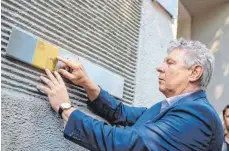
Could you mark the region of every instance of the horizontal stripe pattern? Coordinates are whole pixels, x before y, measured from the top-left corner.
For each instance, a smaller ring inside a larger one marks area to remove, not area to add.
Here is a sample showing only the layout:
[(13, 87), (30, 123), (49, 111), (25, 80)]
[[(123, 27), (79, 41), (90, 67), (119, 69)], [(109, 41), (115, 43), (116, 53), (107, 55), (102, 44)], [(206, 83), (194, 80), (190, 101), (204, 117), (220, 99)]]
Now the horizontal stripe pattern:
[[(9, 42), (9, 37), (13, 26), (19, 27), (26, 31), (30, 32), (39, 37), (47, 41), (86, 59), (99, 65), (125, 78), (123, 96), (123, 102), (131, 105), (134, 98), (135, 79), (137, 52), (137, 46), (140, 22), (141, 2), (139, 1), (106, 1), (102, 0), (98, 1), (74, 1), (50, 0), (46, 1), (38, 0), (34, 1), (30, 0), (22, 0), (18, 1), (10, 0), (2, 0), (2, 15), (1, 39), (2, 63), (2, 83), (7, 87), (14, 89), (20, 89), (32, 95), (38, 95), (34, 87), (39, 81), (37, 76), (41, 74), (42, 71), (18, 61), (5, 56), (6, 47)], [(79, 100), (87, 100), (86, 95), (84, 91), (68, 82), (68, 87), (71, 97), (76, 98)]]

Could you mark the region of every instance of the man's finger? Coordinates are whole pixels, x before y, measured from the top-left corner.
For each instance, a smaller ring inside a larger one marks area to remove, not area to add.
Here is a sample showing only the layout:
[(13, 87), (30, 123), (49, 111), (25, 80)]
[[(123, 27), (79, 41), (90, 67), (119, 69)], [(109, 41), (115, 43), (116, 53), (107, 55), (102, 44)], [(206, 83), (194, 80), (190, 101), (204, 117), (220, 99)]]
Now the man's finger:
[(50, 71), (51, 70), (45, 69), (45, 71), (48, 77), (53, 83), (55, 85), (59, 84), (58, 83), (57, 80)]
[(63, 64), (63, 65), (59, 67), (59, 69), (63, 69), (67, 71), (71, 70), (70, 69), (70, 67), (65, 64)]
[(46, 93), (47, 95), (51, 93), (51, 90), (47, 87), (41, 85), (36, 87), (38, 88), (38, 89)]
[(70, 80), (73, 79), (74, 76), (70, 73), (67, 71), (63, 69), (59, 69), (59, 73), (63, 75), (65, 77)]
[(54, 74), (60, 84), (64, 84), (64, 82), (62, 78), (59, 73), (55, 71)]
[(87, 73), (84, 67), (85, 66), (81, 66), (81, 68), (80, 68), (87, 77)]
[(66, 71), (70, 71), (70, 66), (69, 68), (66, 64), (64, 67), (64, 68)]
[(66, 64), (68, 66), (72, 68), (74, 68), (74, 65), (70, 60), (61, 58), (58, 56), (57, 59), (62, 62)]
[(40, 76), (40, 78), (43, 82), (45, 84), (49, 86), (49, 88), (53, 89), (55, 87), (52, 81), (47, 78), (43, 76)]

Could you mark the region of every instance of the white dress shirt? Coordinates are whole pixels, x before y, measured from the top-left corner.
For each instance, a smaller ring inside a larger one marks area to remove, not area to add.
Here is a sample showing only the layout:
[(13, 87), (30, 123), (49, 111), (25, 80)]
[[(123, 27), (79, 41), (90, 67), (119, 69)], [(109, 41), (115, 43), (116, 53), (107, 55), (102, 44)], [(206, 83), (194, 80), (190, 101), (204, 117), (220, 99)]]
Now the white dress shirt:
[(160, 112), (164, 111), (164, 110), (175, 103), (182, 98), (190, 94), (195, 93), (193, 92), (190, 92), (182, 94), (167, 98), (163, 101), (162, 100), (162, 104), (161, 107)]

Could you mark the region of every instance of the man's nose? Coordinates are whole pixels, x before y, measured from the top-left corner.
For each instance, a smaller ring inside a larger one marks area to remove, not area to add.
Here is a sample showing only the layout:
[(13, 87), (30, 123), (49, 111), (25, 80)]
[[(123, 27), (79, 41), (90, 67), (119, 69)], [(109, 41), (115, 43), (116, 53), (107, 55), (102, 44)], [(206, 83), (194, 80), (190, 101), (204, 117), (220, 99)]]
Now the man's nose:
[(162, 64), (155, 69), (159, 72), (164, 72), (164, 69)]

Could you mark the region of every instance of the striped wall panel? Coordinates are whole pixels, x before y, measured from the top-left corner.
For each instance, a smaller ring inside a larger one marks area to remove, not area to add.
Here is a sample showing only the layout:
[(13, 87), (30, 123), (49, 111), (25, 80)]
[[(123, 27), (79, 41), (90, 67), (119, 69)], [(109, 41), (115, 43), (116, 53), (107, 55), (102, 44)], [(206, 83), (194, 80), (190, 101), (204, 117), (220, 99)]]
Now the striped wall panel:
[[(135, 76), (137, 53), (137, 46), (139, 30), (141, 1), (111, 1), (77, 0), (69, 0), (65, 1), (59, 0), (50, 0), (46, 1), (42, 0), (22, 0), (18, 1), (12, 0), (2, 0), (2, 23), (2, 42), (2, 55), (3, 63), (10, 60), (6, 59), (4, 54), (9, 38), (10, 33), (13, 26), (19, 27), (26, 31), (30, 32), (58, 46), (68, 50), (75, 54), (83, 57), (102, 66), (111, 71), (124, 77), (125, 79), (123, 101), (126, 103), (131, 104), (134, 97)], [(2, 70), (2, 76), (7, 75), (9, 71)], [(15, 62), (14, 60), (11, 60), (12, 63), (16, 63), (20, 66), (25, 66), (24, 64)], [(38, 72), (35, 68), (30, 69)], [(24, 70), (19, 70), (19, 72), (24, 72)], [(12, 71), (16, 71), (12, 67)], [(25, 78), (20, 76), (17, 78)], [(32, 77), (36, 75), (31, 74)]]

